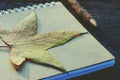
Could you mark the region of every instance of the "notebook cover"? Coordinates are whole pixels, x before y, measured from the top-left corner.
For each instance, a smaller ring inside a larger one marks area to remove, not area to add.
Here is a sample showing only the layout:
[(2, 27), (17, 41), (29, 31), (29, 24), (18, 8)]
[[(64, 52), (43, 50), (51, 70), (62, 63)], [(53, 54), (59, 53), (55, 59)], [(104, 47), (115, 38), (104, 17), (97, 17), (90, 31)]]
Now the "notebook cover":
[[(114, 58), (95, 38), (89, 33), (89, 34), (84, 35), (73, 40), (64, 45), (50, 49), (49, 52), (54, 56), (61, 61), (67, 70), (68, 71), (70, 71), (82, 68), (93, 65), (103, 62), (111, 60), (115, 59)], [(58, 2), (54, 4), (49, 4), (49, 6), (47, 6), (47, 4), (40, 6), (42, 5), (38, 5), (39, 8), (35, 9), (37, 16), (38, 32), (39, 34), (44, 33), (46, 33), (54, 31), (71, 31), (88, 32), (74, 17), (60, 2)], [(6, 79), (13, 80), (35, 80), (51, 76), (59, 74), (61, 74), (63, 73), (59, 71), (54, 69), (55, 68), (48, 67), (30, 62), (26, 62), (26, 63), (22, 68), (21, 70), (17, 72), (12, 69), (9, 56), (9, 52), (7, 51), (0, 51), (0, 72), (6, 73), (6, 75), (2, 74), (0, 74), (0, 78), (3, 80), (8, 80)], [(28, 6), (28, 8), (24, 8), (24, 9), (22, 12), (21, 9), (16, 9), (19, 11), (14, 12), (16, 10), (13, 10), (13, 12), (14, 13), (8, 14), (4, 11), (2, 12), (6, 14), (0, 14), (3, 16), (0, 16), (0, 25), (10, 30), (12, 30), (15, 25), (21, 20), (25, 17), (30, 14), (30, 13), (33, 9), (33, 7), (29, 8)]]

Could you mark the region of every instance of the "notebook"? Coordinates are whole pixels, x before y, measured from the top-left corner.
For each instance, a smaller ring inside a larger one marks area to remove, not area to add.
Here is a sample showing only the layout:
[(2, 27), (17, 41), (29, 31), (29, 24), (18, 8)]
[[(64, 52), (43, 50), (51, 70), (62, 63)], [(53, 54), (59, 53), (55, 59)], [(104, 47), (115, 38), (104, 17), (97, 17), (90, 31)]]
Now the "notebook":
[[(82, 33), (83, 32), (88, 32), (88, 34), (81, 36), (69, 42), (64, 45), (50, 49), (49, 52), (59, 60), (61, 61), (68, 72), (66, 72), (64, 73), (53, 68), (45, 66), (31, 62), (27, 61), (20, 71), (17, 71), (13, 70), (10, 62), (9, 53), (7, 50), (0, 50), (0, 79), (3, 80), (37, 80), (41, 79), (46, 80), (65, 80), (74, 77), (86, 74), (92, 72), (109, 67), (114, 65), (114, 58), (109, 51), (108, 51), (91, 35), (84, 27), (81, 23), (77, 21), (75, 17), (69, 12), (61, 2), (52, 2), (50, 3), (40, 4), (36, 5), (18, 8), (12, 9), (5, 11), (4, 10), (0, 12), (0, 28), (4, 28), (3, 27), (9, 30), (12, 30), (15, 25), (21, 20), (31, 13), (32, 10), (35, 10), (37, 14), (37, 24), (38, 30), (37, 28), (39, 34), (44, 33), (46, 33), (56, 31), (78, 31)], [(2, 41), (1, 43), (0, 41), (0, 45), (3, 45)]]

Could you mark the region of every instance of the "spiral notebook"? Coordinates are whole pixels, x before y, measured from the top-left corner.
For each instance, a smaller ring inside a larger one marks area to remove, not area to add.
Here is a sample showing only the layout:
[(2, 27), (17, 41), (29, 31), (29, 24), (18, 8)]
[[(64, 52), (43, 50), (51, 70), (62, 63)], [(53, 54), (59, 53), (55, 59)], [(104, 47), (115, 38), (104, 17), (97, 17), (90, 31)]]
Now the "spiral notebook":
[[(19, 72), (13, 70), (10, 64), (11, 64), (9, 58), (9, 52), (7, 51), (1, 51), (0, 49), (0, 80), (36, 80), (40, 79), (47, 80), (65, 80), (74, 77), (82, 75), (95, 71), (109, 67), (114, 65), (114, 58), (110, 53), (110, 52), (105, 49), (93, 36), (89, 33), (73, 40), (66, 44), (65, 45), (50, 49), (49, 52), (62, 62), (68, 72), (66, 73), (61, 72), (53, 68), (44, 66), (43, 65), (35, 64), (31, 62), (26, 62), (26, 63)], [(69, 12), (61, 2), (53, 2), (49, 3), (41, 4), (36, 5), (18, 8), (12, 9), (5, 11), (4, 10), (0, 12), (0, 25), (6, 28), (9, 30), (13, 30), (11, 29), (21, 20), (28, 15), (29, 15), (32, 10), (35, 10), (37, 14), (38, 33), (45, 33), (55, 31), (71, 31), (88, 32), (82, 25), (81, 23), (77, 21), (75, 17)], [(1, 46), (2, 44), (2, 43), (0, 44)]]

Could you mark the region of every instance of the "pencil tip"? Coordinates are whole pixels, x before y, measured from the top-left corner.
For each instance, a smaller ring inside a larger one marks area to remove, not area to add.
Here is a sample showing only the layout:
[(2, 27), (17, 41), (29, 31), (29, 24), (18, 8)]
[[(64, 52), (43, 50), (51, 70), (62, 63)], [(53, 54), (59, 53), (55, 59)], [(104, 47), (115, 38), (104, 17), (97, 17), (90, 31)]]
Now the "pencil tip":
[(96, 28), (97, 24), (97, 23), (95, 19), (90, 19), (90, 23), (92, 23)]

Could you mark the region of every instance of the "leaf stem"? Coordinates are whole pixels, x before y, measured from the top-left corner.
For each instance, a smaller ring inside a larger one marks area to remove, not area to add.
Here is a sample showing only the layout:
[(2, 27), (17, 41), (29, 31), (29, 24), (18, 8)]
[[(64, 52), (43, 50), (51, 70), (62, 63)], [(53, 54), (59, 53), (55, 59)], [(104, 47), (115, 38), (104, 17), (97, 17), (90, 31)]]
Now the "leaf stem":
[(9, 49), (9, 47), (7, 46), (0, 46), (0, 49)]
[(84, 33), (80, 33), (74, 36), (73, 37), (73, 38), (86, 34), (88, 34), (88, 32), (82, 32)]
[[(11, 45), (10, 45), (6, 42), (0, 37), (1, 41), (3, 41), (7, 46), (5, 47), (11, 48)], [(0, 47), (4, 47), (6, 46), (2, 46)]]

